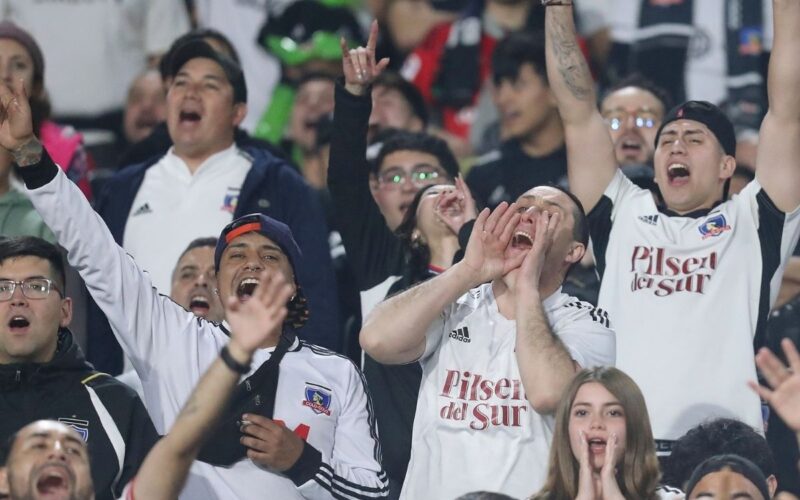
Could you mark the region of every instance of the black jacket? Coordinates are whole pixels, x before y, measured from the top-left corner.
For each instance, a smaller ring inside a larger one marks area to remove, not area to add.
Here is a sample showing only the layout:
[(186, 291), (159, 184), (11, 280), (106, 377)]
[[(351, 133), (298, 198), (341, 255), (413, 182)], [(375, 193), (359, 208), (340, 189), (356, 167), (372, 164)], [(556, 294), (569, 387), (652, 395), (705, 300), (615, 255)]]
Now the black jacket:
[(126, 483), (133, 478), (147, 453), (159, 437), (142, 403), (134, 391), (106, 374), (97, 372), (85, 360), (83, 354), (68, 330), (62, 329), (59, 333), (57, 351), (52, 361), (41, 364), (12, 364), (0, 365), (0, 440), (4, 441), (28, 423), (42, 419), (58, 420), (75, 429), (88, 443), (93, 481), (97, 500), (118, 499)]
[(528, 156), (516, 140), (510, 140), (503, 143), (498, 150), (485, 154), (470, 170), (465, 179), (479, 207), (488, 207), (493, 209), (503, 201), (510, 203), (516, 201), (518, 197), (530, 189), (540, 185), (556, 184), (566, 176), (567, 168), (566, 147), (562, 146), (549, 154), (539, 157)]

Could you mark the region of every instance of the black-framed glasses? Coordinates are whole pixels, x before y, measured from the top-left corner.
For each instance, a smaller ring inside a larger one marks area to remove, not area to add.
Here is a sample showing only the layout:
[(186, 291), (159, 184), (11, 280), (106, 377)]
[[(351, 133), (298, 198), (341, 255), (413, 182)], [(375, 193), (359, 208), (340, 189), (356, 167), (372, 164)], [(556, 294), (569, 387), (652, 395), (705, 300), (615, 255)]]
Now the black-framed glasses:
[(28, 278), (20, 281), (8, 280), (0, 280), (0, 301), (7, 301), (11, 299), (17, 286), (21, 286), (21, 291), (24, 296), (30, 299), (45, 299), (49, 294), (51, 290), (55, 290), (59, 295), (63, 297), (62, 293), (52, 280), (45, 278)]
[(395, 189), (401, 186), (410, 178), (412, 184), (417, 188), (438, 183), (446, 179), (446, 174), (444, 174), (440, 168), (432, 165), (418, 165), (409, 172), (400, 167), (392, 167), (385, 170), (378, 175), (378, 179), (379, 183), (391, 189)]
[(649, 112), (644, 112), (630, 113), (623, 111), (613, 111), (604, 115), (603, 118), (612, 130), (616, 131), (621, 129), (631, 116), (634, 118), (633, 123), (636, 128), (642, 128), (647, 129), (654, 128), (660, 121), (655, 115)]

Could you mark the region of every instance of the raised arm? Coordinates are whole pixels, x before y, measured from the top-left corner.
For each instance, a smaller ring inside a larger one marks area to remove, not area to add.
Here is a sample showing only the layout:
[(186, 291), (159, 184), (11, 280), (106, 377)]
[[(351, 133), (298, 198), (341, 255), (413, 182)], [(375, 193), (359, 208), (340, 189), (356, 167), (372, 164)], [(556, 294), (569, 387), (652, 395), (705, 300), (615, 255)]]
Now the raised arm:
[(545, 17), (546, 49), (547, 72), (550, 86), (554, 93), (565, 129), (568, 163), (568, 173), (570, 189), (581, 201), (588, 213), (595, 206), (615, 174), (617, 165), (609, 132), (597, 108), (593, 81), (587, 64), (578, 44), (571, 3), (562, 0), (561, 5), (547, 5)]
[(550, 218), (545, 210), (536, 214), (536, 229), (534, 242), (521, 267), (515, 297), (517, 332), (515, 348), (520, 374), (527, 398), (533, 408), (540, 414), (551, 413), (555, 411), (565, 389), (580, 366), (575, 363), (564, 344), (553, 332), (543, 306), (540, 291), (540, 282), (546, 254), (552, 244), (554, 232), (561, 216), (556, 212)]
[[(368, 122), (372, 107), (371, 96), (367, 93), (375, 74), (368, 72), (368, 77), (360, 79), (358, 63), (359, 49), (349, 50), (344, 42), (342, 46), (344, 85), (337, 83), (335, 91), (335, 103), (328, 175), (328, 185), (334, 210), (335, 227), (340, 233), (360, 290), (367, 290), (388, 278), (393, 268), (401, 266), (403, 250), (400, 241), (386, 225), (385, 220), (373, 198), (370, 189), (370, 169), (366, 158)], [(374, 47), (373, 41), (377, 36), (377, 25), (373, 25), (368, 47)], [(374, 51), (367, 58), (368, 63), (374, 63)]]
[(438, 276), (391, 298), (378, 305), (366, 319), (360, 334), (361, 347), (375, 360), (387, 364), (399, 364), (412, 362), (420, 358), (425, 351), (427, 331), (439, 314), (449, 305), (471, 288), (503, 275), (508, 270), (518, 266), (519, 262), (506, 261), (503, 255), (520, 215), (516, 213), (515, 206), (503, 203), (490, 213), (488, 209), (484, 209), (476, 220), (463, 260)]
[(769, 109), (762, 123), (760, 132), (757, 159), (756, 178), (777, 207), (784, 212), (791, 212), (800, 205), (800, 91), (800, 67), (797, 63), (797, 56), (800, 50), (800, 0), (773, 0), (774, 40), (768, 75), (768, 87)]
[(248, 367), (256, 349), (265, 342), (276, 326), (281, 325), (287, 312), (285, 305), (291, 293), (291, 288), (281, 277), (271, 280), (266, 272), (261, 277), (261, 285), (257, 288), (253, 297), (242, 305), (233, 297), (227, 306), (226, 317), (231, 325), (232, 337), (226, 348), (227, 354), (235, 362), (230, 365), (221, 358), (217, 358), (202, 377), (168, 433), (152, 449), (143, 463), (134, 481), (131, 498), (162, 499), (167, 500), (177, 498), (182, 488), (191, 465), (196, 458), (204, 441), (220, 416), (241, 375), (235, 368), (235, 364)]

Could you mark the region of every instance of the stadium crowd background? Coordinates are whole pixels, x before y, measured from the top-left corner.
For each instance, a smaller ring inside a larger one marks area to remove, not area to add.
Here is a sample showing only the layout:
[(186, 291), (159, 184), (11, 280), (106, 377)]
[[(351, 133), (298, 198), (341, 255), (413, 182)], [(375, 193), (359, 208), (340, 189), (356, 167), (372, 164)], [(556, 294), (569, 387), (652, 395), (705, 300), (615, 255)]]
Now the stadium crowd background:
[[(226, 294), (222, 271), (245, 228), (275, 243), (279, 271), (293, 287), (281, 340), (239, 358), (222, 355), (227, 367), (248, 376), (229, 401), (219, 395), (220, 428), (205, 427), (205, 442), (182, 498), (428, 498), (491, 489), (462, 498), (620, 498), (675, 498), (744, 482), (752, 498), (800, 493), (800, 359), (792, 346), (800, 344), (800, 228), (797, 148), (774, 147), (776, 125), (761, 127), (768, 110), (797, 145), (799, 63), (770, 66), (774, 41), (783, 41), (782, 54), (800, 47), (800, 2), (793, 0), (355, 0), (1, 0), (0, 75), (8, 92), (1, 121), (12, 123), (11, 98), (28, 98), (33, 134), (83, 197), (74, 201), (63, 186), (53, 188), (63, 208), (31, 193), (61, 178), (19, 163), (25, 151), (0, 147), (0, 284), (0, 313), (0, 439), (8, 441), (0, 460), (10, 460), (22, 427), (42, 419), (64, 422), (88, 444), (96, 498), (132, 497), (137, 470), (159, 437), (167, 433), (234, 326), (228, 295), (250, 298), (265, 275), (253, 274)], [(287, 423), (276, 457), (246, 442), (249, 425), (271, 433), (286, 390), (275, 373), (261, 380), (259, 363), (297, 372), (299, 410), (339, 418), (323, 440)], [(40, 321), (35, 303), (56, 294), (72, 302), (54, 326), (47, 356), (14, 354), (14, 344)], [(707, 201), (681, 206), (673, 192), (704, 189), (687, 122), (698, 124), (722, 159)], [(586, 424), (602, 429), (601, 437), (573, 439), (574, 402), (621, 408), (629, 441), (615, 452), (612, 420)], [(43, 294), (11, 265), (22, 258), (55, 259), (43, 246), (14, 247), (28, 235), (56, 244), (67, 263), (63, 276), (49, 279)], [(611, 261), (629, 230), (620, 213), (646, 229), (679, 220), (706, 245), (699, 250), (670, 231), (619, 251), (620, 265)], [(204, 320), (193, 330), (141, 297), (153, 287)], [(520, 253), (515, 265), (532, 285), (506, 269), (490, 274), (492, 237)], [(271, 402), (254, 424), (233, 414), (250, 404), (250, 376)], [(42, 494), (75, 487), (76, 478), (57, 474), (30, 487)], [(136, 262), (136, 272), (102, 257), (117, 245)], [(240, 481), (223, 470), (239, 461), (254, 461)], [(478, 429), (524, 427), (507, 441)], [(177, 332), (209, 336), (209, 344), (174, 341)], [(702, 481), (721, 470), (736, 476), (719, 487)], [(488, 335), (510, 320), (510, 345)], [(249, 484), (245, 475), (262, 473), (285, 482)], [(343, 397), (363, 410), (350, 415), (337, 405)], [(0, 473), (0, 498), (9, 493), (10, 473)], [(331, 352), (353, 363), (325, 365)], [(89, 203), (101, 219), (88, 218), (80, 203)], [(534, 313), (522, 313), (522, 296), (532, 300)], [(478, 321), (466, 313), (490, 308)], [(521, 324), (543, 324), (522, 335)], [(293, 349), (310, 359), (291, 362)], [(746, 387), (755, 380), (775, 391)], [(607, 290), (630, 287), (630, 297)]]

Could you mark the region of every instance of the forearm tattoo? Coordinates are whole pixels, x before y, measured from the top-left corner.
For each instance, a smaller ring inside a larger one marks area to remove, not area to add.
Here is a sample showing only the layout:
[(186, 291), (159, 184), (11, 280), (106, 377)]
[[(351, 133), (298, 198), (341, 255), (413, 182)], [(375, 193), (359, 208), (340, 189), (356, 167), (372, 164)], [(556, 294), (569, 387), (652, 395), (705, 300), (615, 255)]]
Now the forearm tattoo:
[(593, 93), (590, 87), (592, 80), (588, 66), (577, 42), (575, 32), (569, 25), (568, 15), (572, 15), (571, 12), (562, 14), (554, 12), (548, 12), (550, 18), (547, 24), (548, 36), (552, 43), (552, 50), (555, 56), (558, 70), (567, 88), (576, 99), (585, 101), (593, 98)]
[(32, 165), (38, 163), (41, 159), (43, 147), (37, 138), (33, 137), (18, 148), (12, 151), (11, 153), (15, 163), (21, 167)]

